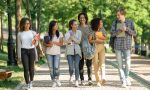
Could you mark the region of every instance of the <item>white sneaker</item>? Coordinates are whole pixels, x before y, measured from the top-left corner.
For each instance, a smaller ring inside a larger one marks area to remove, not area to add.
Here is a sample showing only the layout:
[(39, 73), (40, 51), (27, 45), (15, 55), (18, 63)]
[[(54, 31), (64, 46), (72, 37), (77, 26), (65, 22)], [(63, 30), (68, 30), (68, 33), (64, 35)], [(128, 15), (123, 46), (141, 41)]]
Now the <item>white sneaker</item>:
[(54, 81), (53, 80), (52, 87), (56, 87), (57, 85), (58, 84)]
[(33, 86), (33, 82), (32, 80), (29, 84), (29, 87), (32, 88)]
[(60, 87), (61, 86), (61, 82), (58, 80), (56, 80), (57, 85)]
[(88, 85), (91, 85), (89, 86), (93, 85), (92, 81), (90, 79), (88, 82)]
[(85, 85), (84, 80), (81, 80), (81, 85)]
[(70, 77), (69, 81), (73, 82), (73, 76), (70, 76)]
[(30, 90), (30, 86), (31, 85), (28, 84), (24, 85), (23, 90)]
[(131, 81), (128, 79), (126, 79), (126, 82), (127, 86), (131, 86)]
[(75, 83), (75, 87), (78, 87), (79, 85), (78, 81), (76, 79)]
[(124, 88), (128, 87), (126, 86), (126, 82), (123, 82), (122, 85), (123, 89)]
[(98, 81), (97, 83), (97, 86), (100, 87), (101, 87), (101, 85)]
[(73, 83), (73, 78), (74, 77), (70, 76), (69, 83), (71, 86)]

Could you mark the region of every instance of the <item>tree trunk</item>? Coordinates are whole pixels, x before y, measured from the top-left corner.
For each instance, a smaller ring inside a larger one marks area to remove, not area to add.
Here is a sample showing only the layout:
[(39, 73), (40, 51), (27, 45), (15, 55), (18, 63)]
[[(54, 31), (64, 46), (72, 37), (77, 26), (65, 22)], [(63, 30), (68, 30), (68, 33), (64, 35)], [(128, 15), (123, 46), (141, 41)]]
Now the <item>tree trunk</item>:
[(7, 65), (13, 66), (17, 66), (17, 64), (15, 56), (16, 56), (15, 53), (14, 43), (12, 33), (12, 17), (11, 4), (11, 0), (7, 0), (7, 6), (8, 12), (7, 10), (8, 16), (8, 33), (9, 31), (8, 40), (7, 46), (8, 52), (8, 58)]
[(29, 18), (31, 19), (31, 15), (29, 7), (29, 0), (26, 0), (26, 12)]
[(19, 24), (21, 17), (21, 8), (22, 0), (16, 0), (15, 4), (16, 2), (16, 18), (15, 16), (16, 20), (16, 24), (15, 29), (16, 27), (16, 55), (18, 61), (18, 43), (17, 45), (18, 41), (17, 43), (18, 39), (17, 36), (19, 29)]
[(37, 14), (37, 32), (40, 32), (40, 22), (41, 10), (41, 0), (38, 0), (38, 6), (39, 8)]
[(0, 49), (3, 53), (4, 49), (3, 51), (3, 25), (2, 18), (3, 20), (2, 16), (3, 17), (1, 13), (0, 20)]
[(0, 15), (0, 50), (1, 52), (2, 40), (2, 34), (1, 23), (1, 19), (2, 15)]

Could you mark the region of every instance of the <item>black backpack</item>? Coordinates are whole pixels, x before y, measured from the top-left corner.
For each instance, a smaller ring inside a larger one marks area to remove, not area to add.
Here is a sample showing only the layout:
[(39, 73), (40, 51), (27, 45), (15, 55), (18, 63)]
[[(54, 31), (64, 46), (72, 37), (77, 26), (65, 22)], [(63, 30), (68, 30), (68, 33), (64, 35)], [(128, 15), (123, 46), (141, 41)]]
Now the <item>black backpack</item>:
[[(112, 49), (112, 52), (116, 52), (114, 50), (114, 42), (116, 38), (116, 36), (112, 37), (114, 36), (111, 36), (109, 41), (109, 45)], [(117, 27), (117, 19), (115, 22), (115, 31)]]

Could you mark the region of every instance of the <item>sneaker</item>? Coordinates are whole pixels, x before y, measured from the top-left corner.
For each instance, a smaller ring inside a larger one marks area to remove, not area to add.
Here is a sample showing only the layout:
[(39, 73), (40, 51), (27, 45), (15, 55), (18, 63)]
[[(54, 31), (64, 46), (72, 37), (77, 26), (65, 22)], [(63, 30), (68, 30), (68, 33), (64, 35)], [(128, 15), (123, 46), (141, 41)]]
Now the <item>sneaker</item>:
[(58, 84), (54, 81), (53, 80), (52, 87), (56, 87), (57, 85)]
[(106, 81), (104, 78), (101, 83), (101, 85), (103, 85), (107, 82)]
[(84, 80), (81, 80), (81, 85), (85, 85)]
[(101, 87), (101, 85), (98, 81), (97, 83), (97, 86), (100, 87)]
[(122, 85), (123, 89), (124, 88), (128, 87), (126, 86), (126, 82), (123, 82)]
[(30, 86), (31, 85), (28, 84), (24, 85), (23, 90), (30, 90)]
[(127, 86), (131, 86), (131, 81), (128, 79), (126, 79), (126, 84)]
[(29, 87), (32, 88), (33, 86), (33, 82), (32, 80), (29, 84)]
[(78, 81), (75, 81), (75, 87), (78, 87), (79, 85)]
[(58, 80), (56, 80), (56, 84), (60, 87), (61, 86), (61, 82)]
[(93, 85), (92, 81), (90, 79), (88, 82), (88, 85), (91, 85), (89, 86)]
[(73, 83), (73, 78), (74, 77), (70, 76), (69, 83), (71, 86)]

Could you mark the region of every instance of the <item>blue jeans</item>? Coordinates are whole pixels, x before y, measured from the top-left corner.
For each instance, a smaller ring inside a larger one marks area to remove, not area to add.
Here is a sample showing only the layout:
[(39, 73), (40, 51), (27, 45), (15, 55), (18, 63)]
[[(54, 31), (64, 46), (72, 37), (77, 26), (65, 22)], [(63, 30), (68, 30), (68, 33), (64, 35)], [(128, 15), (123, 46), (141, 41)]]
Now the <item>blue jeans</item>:
[(54, 80), (54, 79), (58, 79), (59, 75), (59, 71), (60, 59), (60, 55), (51, 55), (47, 54), (47, 60), (50, 72), (51, 79)]
[[(120, 80), (123, 82), (124, 82), (128, 77), (129, 76), (129, 72), (130, 72), (130, 66), (131, 66), (131, 55), (130, 55), (130, 50), (116, 50), (116, 57), (118, 62), (118, 70), (119, 70), (119, 74), (120, 74)], [(124, 63), (124, 61), (126, 62)], [(123, 60), (124, 57), (124, 60)], [(125, 65), (124, 65), (125, 64)]]
[(75, 80), (79, 80), (79, 62), (81, 58), (80, 57), (77, 53), (76, 55), (67, 55), (68, 64), (69, 66), (69, 70), (70, 76), (72, 76), (74, 72), (74, 68), (75, 70)]

